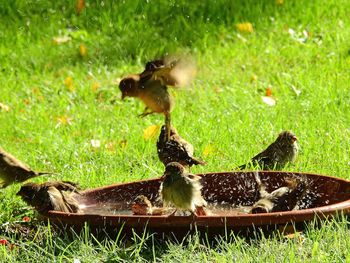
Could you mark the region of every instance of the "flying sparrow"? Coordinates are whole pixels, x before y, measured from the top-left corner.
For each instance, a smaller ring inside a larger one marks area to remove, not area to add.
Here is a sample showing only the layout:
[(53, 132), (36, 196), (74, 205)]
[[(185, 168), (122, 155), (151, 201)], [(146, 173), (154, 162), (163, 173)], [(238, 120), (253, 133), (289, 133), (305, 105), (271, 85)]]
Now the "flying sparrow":
[[(180, 164), (176, 162), (172, 162), (167, 165), (163, 176), (163, 180), (160, 187), (160, 195), (165, 206), (173, 205), (176, 209), (185, 210), (189, 210), (193, 214), (197, 215), (201, 215), (205, 214), (203, 208), (207, 203), (204, 199), (201, 194), (201, 189), (202, 187), (200, 181), (201, 178), (197, 175), (186, 173), (185, 168)], [(172, 213), (175, 214), (176, 210)]]
[(21, 196), (24, 201), (28, 204), (34, 207), (39, 213), (44, 214), (51, 210), (74, 213), (78, 213), (81, 212), (78, 201), (77, 202), (76, 198), (79, 194), (76, 184), (69, 182), (48, 182), (40, 184), (32, 183), (28, 183), (22, 186), (17, 195)]
[(170, 127), (170, 138), (167, 140), (166, 128), (164, 124), (161, 129), (160, 135), (157, 142), (157, 148), (158, 156), (161, 161), (165, 166), (171, 162), (177, 162), (184, 166), (189, 166), (201, 164), (201, 165), (205, 165), (205, 162), (198, 159), (193, 156), (194, 150), (193, 146), (179, 135), (174, 127)]
[(288, 131), (284, 131), (279, 134), (278, 138), (262, 152), (252, 158), (250, 162), (246, 164), (239, 166), (239, 169), (245, 169), (251, 167), (258, 166), (263, 169), (268, 170), (277, 169), (281, 169), (289, 162), (294, 162), (296, 158), (298, 153), (298, 149), (297, 138), (292, 132)]
[(23, 182), (31, 178), (42, 175), (47, 174), (53, 174), (48, 172), (36, 172), (32, 170), (25, 164), (16, 158), (12, 155), (1, 148), (0, 149), (0, 188), (4, 188), (11, 184), (16, 183)]
[(142, 100), (146, 106), (145, 111), (140, 116), (144, 117), (144, 116), (155, 113), (162, 113), (165, 117), (165, 121), (169, 137), (171, 119), (170, 118), (170, 114), (174, 106), (174, 100), (168, 90), (168, 86), (177, 87), (185, 85), (192, 79), (195, 71), (192, 64), (183, 59), (171, 60), (163, 59), (165, 60), (155, 60), (147, 63), (144, 71), (140, 74), (133, 74), (121, 80), (119, 87), (122, 93), (122, 99), (128, 96), (131, 97), (136, 97)]

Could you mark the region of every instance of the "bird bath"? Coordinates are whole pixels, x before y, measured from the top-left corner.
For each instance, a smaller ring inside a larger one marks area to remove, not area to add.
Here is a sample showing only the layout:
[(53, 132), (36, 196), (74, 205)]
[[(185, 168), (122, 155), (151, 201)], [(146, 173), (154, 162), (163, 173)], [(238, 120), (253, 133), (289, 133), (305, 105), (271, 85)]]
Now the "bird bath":
[(86, 223), (93, 229), (107, 229), (108, 233), (117, 233), (121, 227), (128, 233), (133, 230), (142, 233), (147, 226), (149, 232), (161, 234), (168, 233), (176, 235), (182, 235), (194, 230), (214, 234), (224, 233), (228, 230), (243, 231), (254, 229), (309, 221), (316, 218), (323, 219), (341, 212), (345, 214), (350, 213), (350, 181), (338, 178), (306, 173), (298, 173), (271, 171), (259, 171), (261, 181), (269, 192), (286, 185), (285, 178), (292, 176), (296, 178), (305, 178), (308, 183), (308, 189), (300, 199), (298, 210), (255, 214), (249, 213), (249, 209), (259, 198), (259, 188), (253, 172), (226, 172), (199, 174), (202, 178), (202, 195), (208, 203), (208, 215), (203, 216), (181, 215), (170, 216), (166, 214), (162, 215), (132, 215), (131, 205), (136, 196), (145, 195), (153, 204), (157, 204), (159, 187), (161, 182), (160, 178), (113, 185), (82, 191), (78, 201), (82, 204), (84, 213), (67, 213), (55, 211), (50, 211), (45, 215), (52, 222), (79, 228)]

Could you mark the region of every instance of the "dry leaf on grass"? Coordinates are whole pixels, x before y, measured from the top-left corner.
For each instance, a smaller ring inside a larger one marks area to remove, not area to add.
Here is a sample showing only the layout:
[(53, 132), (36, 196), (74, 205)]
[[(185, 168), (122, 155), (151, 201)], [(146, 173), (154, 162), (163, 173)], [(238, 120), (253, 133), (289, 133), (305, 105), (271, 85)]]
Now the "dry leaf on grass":
[(57, 127), (62, 125), (64, 126), (73, 124), (72, 123), (73, 118), (72, 120), (72, 118), (64, 115), (65, 116), (60, 116), (56, 118), (57, 122), (56, 128)]
[(143, 131), (143, 136), (145, 140), (149, 140), (155, 138), (158, 134), (160, 129), (160, 125), (152, 125), (148, 127)]
[(64, 36), (53, 37), (52, 42), (53, 40), (53, 43), (58, 45), (61, 44), (66, 43), (70, 41), (71, 41), (72, 38), (69, 36), (66, 35)]
[(265, 94), (267, 97), (271, 97), (272, 95), (272, 88), (271, 87), (267, 87), (265, 93)]
[(73, 82), (73, 78), (71, 76), (67, 76), (69, 77), (66, 77), (64, 81), (64, 85), (66, 86), (68, 90), (72, 92), (76, 90), (75, 89)]
[(0, 102), (0, 111), (4, 111), (7, 112), (11, 109), (10, 108), (9, 106), (5, 104)]
[(76, 11), (79, 16), (80, 14), (85, 7), (85, 0), (77, 0), (76, 3)]
[(79, 49), (79, 53), (81, 57), (86, 57), (87, 55), (87, 48), (84, 44), (80, 44)]
[(97, 149), (101, 147), (101, 141), (96, 139), (92, 139), (90, 142), (92, 147), (93, 148)]
[(216, 152), (216, 148), (213, 144), (209, 144), (207, 145), (206, 145), (202, 153), (202, 154), (204, 158), (209, 156), (210, 155), (214, 154)]
[(99, 82), (93, 82), (91, 86), (91, 90), (94, 92), (96, 92), (101, 86)]
[(275, 106), (276, 104), (276, 100), (272, 97), (265, 96), (261, 96), (262, 99), (264, 103), (270, 106)]
[(247, 22), (243, 23), (240, 23), (236, 24), (236, 27), (239, 32), (244, 33), (251, 33), (255, 30), (253, 30), (253, 25), (251, 23)]

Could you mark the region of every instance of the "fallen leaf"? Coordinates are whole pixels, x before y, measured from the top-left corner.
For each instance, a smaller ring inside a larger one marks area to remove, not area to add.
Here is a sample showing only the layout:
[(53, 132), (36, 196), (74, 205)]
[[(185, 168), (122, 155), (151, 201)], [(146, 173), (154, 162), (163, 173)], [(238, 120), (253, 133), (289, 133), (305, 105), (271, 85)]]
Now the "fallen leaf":
[(23, 222), (30, 222), (31, 220), (31, 218), (27, 216), (24, 216), (22, 219)]
[(211, 144), (207, 144), (209, 145), (206, 145), (204, 149), (202, 154), (204, 158), (209, 156), (210, 155), (214, 154), (216, 150), (215, 146)]
[(101, 142), (102, 141), (93, 139), (90, 141), (92, 148), (95, 148), (96, 149), (101, 147)]
[(86, 57), (87, 55), (87, 49), (85, 45), (84, 44), (80, 44), (79, 49), (79, 53), (81, 57)]
[(265, 96), (261, 96), (262, 99), (264, 103), (265, 103), (270, 106), (275, 106), (276, 104), (276, 100), (272, 97)]
[(3, 111), (8, 112), (10, 109), (11, 108), (7, 105), (0, 102), (0, 110)]
[(272, 88), (271, 87), (267, 87), (266, 90), (265, 95), (269, 97), (273, 96), (272, 95)]
[(258, 77), (254, 74), (252, 75), (251, 76), (250, 81), (253, 82), (257, 81)]
[(105, 148), (107, 149), (107, 151), (114, 153), (116, 150), (116, 143), (114, 142), (108, 142), (105, 144)]
[(66, 116), (60, 116), (56, 118), (58, 123), (57, 126), (62, 125), (70, 125), (72, 124), (72, 120), (74, 120), (70, 117)]
[(64, 83), (68, 90), (72, 92), (76, 90), (75, 89), (73, 82), (73, 78), (70, 76), (69, 76), (65, 78)]
[(251, 33), (255, 30), (253, 30), (253, 25), (251, 23), (247, 22), (245, 23), (240, 23), (236, 24), (236, 28), (237, 28), (239, 32), (244, 33)]
[(93, 92), (96, 92), (101, 86), (99, 82), (96, 82), (92, 83), (92, 84), (91, 88)]
[(71, 37), (66, 35), (64, 36), (53, 37), (53, 43), (58, 45), (61, 44), (71, 41)]
[(23, 100), (23, 102), (25, 105), (29, 105), (30, 104), (30, 100), (31, 99), (27, 98)]
[(148, 127), (143, 131), (143, 136), (145, 140), (149, 140), (152, 139), (156, 137), (160, 129), (160, 125), (152, 125)]
[(81, 12), (85, 7), (85, 0), (77, 0), (76, 3), (76, 11), (79, 16)]

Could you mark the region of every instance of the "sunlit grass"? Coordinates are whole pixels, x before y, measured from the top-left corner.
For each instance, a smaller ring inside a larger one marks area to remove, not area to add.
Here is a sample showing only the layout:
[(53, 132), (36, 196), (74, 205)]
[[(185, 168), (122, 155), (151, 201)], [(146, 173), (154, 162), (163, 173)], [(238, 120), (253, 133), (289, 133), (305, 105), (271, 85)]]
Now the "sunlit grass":
[[(163, 168), (157, 157), (154, 139), (144, 141), (143, 130), (151, 125), (163, 123), (163, 117), (155, 115), (142, 119), (137, 117), (144, 107), (138, 100), (130, 99), (122, 103), (116, 81), (128, 73), (141, 72), (146, 61), (166, 53), (189, 52), (197, 60), (198, 76), (190, 88), (172, 91), (176, 98), (176, 106), (172, 116), (173, 122), (180, 134), (195, 146), (196, 156), (202, 156), (209, 165), (195, 168), (191, 172), (228, 171), (241, 164), (268, 145), (281, 130), (290, 129), (300, 138), (301, 152), (297, 162), (285, 169), (296, 171), (320, 173), (350, 179), (350, 134), (349, 49), (350, 37), (348, 13), (349, 1), (286, 1), (280, 6), (274, 1), (217, 1), (213, 3), (181, 1), (139, 1), (109, 3), (98, 1), (87, 1), (88, 5), (79, 17), (74, 12), (75, 3), (40, 1), (8, 1), (0, 4), (0, 102), (10, 106), (9, 112), (0, 111), (0, 146), (38, 170), (58, 172), (49, 179), (77, 181), (86, 188), (161, 176)], [(131, 260), (198, 261), (230, 261), (234, 259), (247, 262), (286, 261), (307, 261), (314, 257), (319, 262), (349, 260), (347, 249), (349, 245), (347, 223), (344, 219), (327, 224), (320, 230), (312, 228), (305, 233), (305, 243), (273, 237), (249, 243), (238, 237), (230, 242), (223, 240), (219, 246), (202, 246), (195, 240), (189, 245), (152, 242), (152, 238), (137, 240), (130, 246), (110, 240), (98, 243), (89, 235), (72, 239), (54, 237), (46, 226), (40, 226), (49, 237), (36, 240), (16, 240), (17, 236), (0, 231), (0, 238), (6, 238), (17, 244), (19, 248), (13, 250), (0, 246), (0, 261), (29, 261), (34, 258), (39, 262), (80, 259), (82, 263), (94, 257), (99, 261)], [(19, 188), (19, 184), (0, 191), (0, 225), (21, 220), (24, 215), (35, 216), (15, 194)], [(273, 96), (278, 102), (272, 108), (261, 101), (267, 87), (271, 87)], [(249, 22), (253, 25), (253, 32), (238, 32), (236, 24)], [(65, 35), (72, 37), (69, 42), (56, 45), (52, 38)], [(91, 140), (100, 140), (101, 147), (96, 149), (92, 147)], [(88, 50), (83, 57), (78, 49), (82, 43)], [(44, 182), (45, 178), (36, 178), (35, 182)], [(298, 97), (293, 88), (302, 91)], [(72, 84), (64, 82), (70, 76)]]

